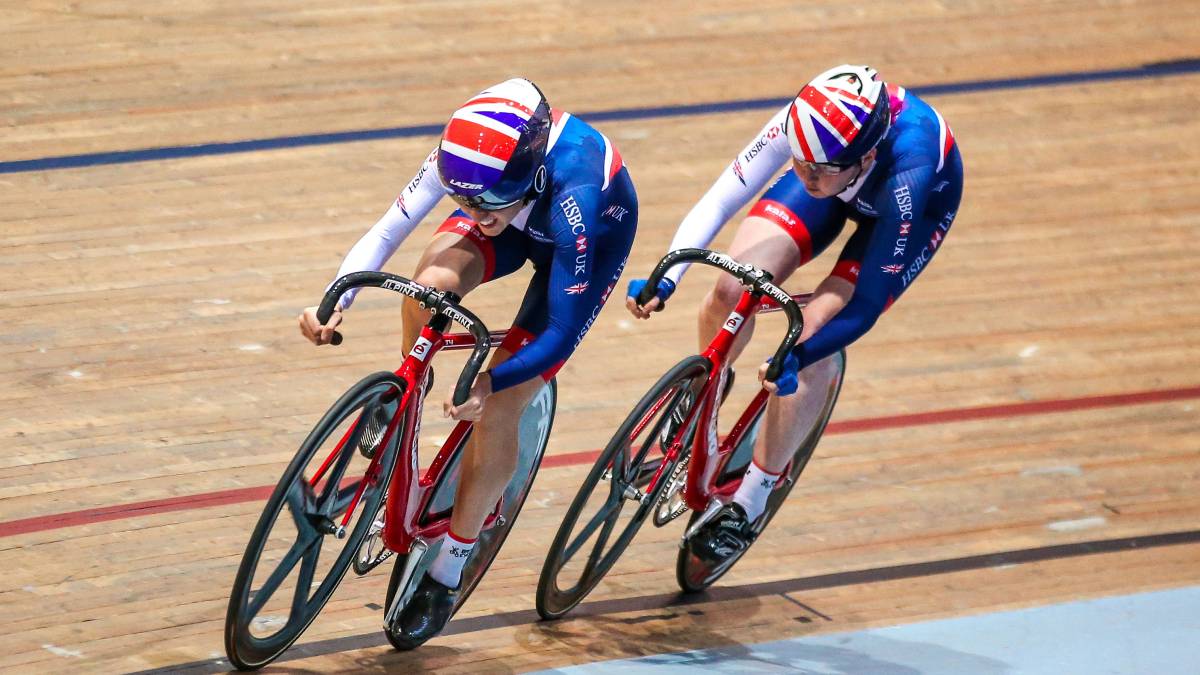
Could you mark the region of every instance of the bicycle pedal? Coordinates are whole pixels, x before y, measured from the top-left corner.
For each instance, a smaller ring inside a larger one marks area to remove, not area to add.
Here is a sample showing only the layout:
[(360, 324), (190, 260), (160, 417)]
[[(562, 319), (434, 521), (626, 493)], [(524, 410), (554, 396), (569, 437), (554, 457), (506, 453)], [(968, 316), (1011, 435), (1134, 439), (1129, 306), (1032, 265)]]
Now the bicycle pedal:
[(717, 514), (724, 505), (719, 499), (713, 499), (701, 515), (685, 532), (681, 539), (680, 546), (682, 548), (686, 547), (688, 541), (709, 521)]

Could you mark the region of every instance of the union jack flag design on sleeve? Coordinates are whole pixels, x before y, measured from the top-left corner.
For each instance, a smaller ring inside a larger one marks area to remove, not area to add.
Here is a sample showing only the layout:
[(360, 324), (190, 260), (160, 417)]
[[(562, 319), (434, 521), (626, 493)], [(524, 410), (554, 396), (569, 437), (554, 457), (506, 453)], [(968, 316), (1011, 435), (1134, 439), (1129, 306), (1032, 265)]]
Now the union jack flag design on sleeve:
[(810, 162), (823, 163), (830, 162), (842, 150), (847, 147), (870, 118), (883, 83), (872, 68), (857, 67), (861, 72), (842, 72), (837, 69), (824, 73), (799, 92), (789, 113), (789, 122), (796, 131), (788, 135), (794, 156)]
[(587, 282), (582, 282), (567, 287), (563, 290), (570, 295), (581, 295), (588, 289), (589, 283)]
[(495, 184), (499, 179), (516, 148), (522, 132), (540, 103), (536, 89), (518, 86), (513, 79), (479, 93), (455, 112), (449, 122), (440, 144), (442, 161), (454, 167), (453, 175), (460, 177), (451, 181), (456, 191), (483, 192), (485, 187)]
[(889, 264), (881, 267), (882, 271), (892, 274), (898, 274), (904, 270), (904, 266), (899, 264)]

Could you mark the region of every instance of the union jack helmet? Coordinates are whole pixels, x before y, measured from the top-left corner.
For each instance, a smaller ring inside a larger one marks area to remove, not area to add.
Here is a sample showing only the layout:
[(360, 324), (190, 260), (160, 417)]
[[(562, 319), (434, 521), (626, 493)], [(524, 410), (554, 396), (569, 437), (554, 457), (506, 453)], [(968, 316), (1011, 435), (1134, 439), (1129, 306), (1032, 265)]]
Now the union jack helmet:
[(441, 138), (437, 160), (439, 175), (447, 191), (460, 205), (489, 210), (503, 208), (519, 202), (529, 192), (544, 161), (551, 123), (550, 107), (540, 89), (528, 79), (514, 78), (482, 90), (453, 113)]
[(891, 124), (889, 97), (884, 83), (872, 67), (853, 65), (840, 65), (819, 75), (802, 88), (790, 106), (784, 125), (793, 157), (798, 161), (842, 165), (849, 165), (858, 161), (885, 137)]

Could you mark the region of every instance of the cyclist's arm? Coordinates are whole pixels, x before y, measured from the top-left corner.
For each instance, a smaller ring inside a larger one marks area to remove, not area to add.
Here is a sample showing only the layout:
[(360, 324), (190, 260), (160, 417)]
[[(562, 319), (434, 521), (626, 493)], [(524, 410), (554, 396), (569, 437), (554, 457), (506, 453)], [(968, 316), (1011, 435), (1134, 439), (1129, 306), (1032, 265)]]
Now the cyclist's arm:
[(922, 249), (930, 228), (922, 221), (934, 173), (933, 167), (925, 164), (899, 172), (887, 180), (881, 188), (890, 198), (884, 202), (865, 253), (854, 292), (849, 302), (809, 338), (794, 349), (802, 368), (818, 361), (851, 344), (869, 331), (884, 311), (903, 289), (908, 267)]
[[(791, 157), (783, 127), (790, 104), (775, 114), (754, 139), (744, 148), (682, 221), (671, 243), (669, 251), (684, 248), (707, 248), (725, 222), (764, 188), (768, 182)], [(689, 265), (679, 265), (669, 271), (666, 276), (677, 284)]]
[(493, 392), (516, 385), (539, 375), (570, 356), (586, 331), (593, 311), (598, 309), (596, 284), (608, 283), (608, 279), (593, 279), (597, 242), (595, 235), (599, 220), (600, 188), (596, 185), (581, 185), (554, 196), (550, 228), (554, 235), (555, 246), (547, 287), (548, 320), (546, 329), (511, 358), (490, 371)]
[[(361, 271), (378, 271), (445, 194), (436, 168), (437, 150), (435, 149), (427, 158), (416, 175), (400, 193), (390, 207), (376, 223), (348, 252), (339, 269), (335, 279), (352, 272)], [(343, 310), (350, 306), (358, 289), (352, 289), (344, 294), (339, 302), (338, 309)]]

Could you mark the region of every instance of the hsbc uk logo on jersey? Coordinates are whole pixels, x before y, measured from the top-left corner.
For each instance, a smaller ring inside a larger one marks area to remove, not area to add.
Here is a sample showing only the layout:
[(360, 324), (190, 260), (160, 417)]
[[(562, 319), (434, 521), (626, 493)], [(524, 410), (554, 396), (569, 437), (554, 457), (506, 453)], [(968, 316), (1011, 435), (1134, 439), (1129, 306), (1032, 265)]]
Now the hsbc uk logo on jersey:
[(586, 233), (586, 226), (581, 209), (572, 194), (560, 202), (560, 206), (573, 235), (577, 237), (575, 245), (577, 251), (577, 255), (574, 261), (574, 274), (577, 276), (585, 273), (586, 269), (587, 255), (586, 251), (588, 247)]

